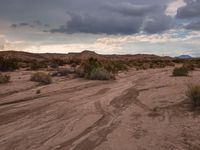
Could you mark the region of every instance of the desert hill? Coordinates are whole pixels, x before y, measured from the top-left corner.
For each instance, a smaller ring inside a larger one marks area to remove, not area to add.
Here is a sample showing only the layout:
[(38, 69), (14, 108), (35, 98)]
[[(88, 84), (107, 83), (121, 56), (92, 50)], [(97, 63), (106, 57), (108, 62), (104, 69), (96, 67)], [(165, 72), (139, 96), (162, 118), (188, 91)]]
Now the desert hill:
[(33, 53), (18, 51), (0, 51), (0, 56), (12, 58), (28, 61), (26, 60), (33, 60), (42, 61), (51, 59), (55, 59), (74, 60), (85, 60), (91, 57), (96, 58), (100, 60), (121, 60), (125, 61), (136, 60), (156, 60), (161, 59), (166, 60), (170, 60), (173, 58), (169, 57), (163, 57), (155, 55), (144, 54), (128, 55), (105, 55), (97, 54), (97, 53), (93, 51), (85, 50), (85, 51), (78, 53), (59, 54), (57, 53)]

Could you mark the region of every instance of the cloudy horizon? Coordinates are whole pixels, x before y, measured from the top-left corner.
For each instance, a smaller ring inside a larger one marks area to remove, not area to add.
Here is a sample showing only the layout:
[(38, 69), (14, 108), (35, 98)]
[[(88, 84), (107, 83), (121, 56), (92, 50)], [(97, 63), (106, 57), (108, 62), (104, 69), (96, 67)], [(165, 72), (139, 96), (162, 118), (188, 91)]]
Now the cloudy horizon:
[(55, 0), (1, 0), (0, 11), (0, 51), (11, 50), (24, 51), (38, 53), (58, 53), (79, 52), (85, 50), (90, 50), (102, 54), (136, 54), (140, 53), (161, 55), (176, 56), (184, 54), (196, 57), (200, 57), (200, 7), (200, 0), (126, 0), (122, 1), (118, 0)]

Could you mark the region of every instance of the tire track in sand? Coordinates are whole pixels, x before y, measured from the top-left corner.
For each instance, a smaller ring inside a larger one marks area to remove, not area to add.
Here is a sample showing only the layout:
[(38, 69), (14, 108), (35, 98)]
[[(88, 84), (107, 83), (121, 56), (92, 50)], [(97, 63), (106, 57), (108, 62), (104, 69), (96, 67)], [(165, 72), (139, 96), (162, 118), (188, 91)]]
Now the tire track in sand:
[[(65, 149), (74, 150), (93, 150), (107, 139), (107, 135), (108, 135), (114, 131), (118, 126), (120, 122), (120, 121), (119, 117), (122, 112), (133, 103), (137, 102), (138, 91), (133, 87), (130, 88), (124, 91), (124, 93), (119, 96), (114, 98), (110, 103), (107, 110), (103, 109), (101, 103), (96, 101), (95, 106), (99, 113), (103, 116), (91, 126), (83, 131), (82, 133), (75, 137), (51, 149), (62, 150), (67, 150)], [(115, 109), (110, 109), (113, 108)]]

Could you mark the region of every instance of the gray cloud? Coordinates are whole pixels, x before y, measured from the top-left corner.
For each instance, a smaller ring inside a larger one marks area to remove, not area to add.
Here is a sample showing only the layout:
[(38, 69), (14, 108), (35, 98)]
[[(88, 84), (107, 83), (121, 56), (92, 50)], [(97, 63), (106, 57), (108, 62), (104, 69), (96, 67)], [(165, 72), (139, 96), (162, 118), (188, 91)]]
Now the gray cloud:
[(200, 15), (200, 0), (185, 0), (186, 6), (182, 7), (178, 9), (176, 17), (182, 19), (186, 19), (190, 18), (199, 17)]
[[(156, 4), (138, 4), (140, 3), (135, 4), (130, 2), (117, 2), (115, 3), (108, 3), (100, 5), (98, 12), (92, 12), (85, 10), (80, 12), (76, 12), (72, 10), (68, 10), (67, 14), (68, 14), (70, 18), (65, 25), (61, 25), (59, 28), (50, 30), (53, 33), (57, 32), (62, 33), (87, 33), (102, 34), (100, 33), (107, 34), (133, 34), (142, 31), (149, 33), (158, 33), (166, 30), (170, 28), (172, 22), (172, 18), (165, 15), (165, 6)], [(146, 21), (146, 18), (151, 18), (151, 21)]]
[(139, 29), (142, 23), (142, 19), (139, 17), (134, 18), (127, 16), (123, 16), (115, 14), (111, 15), (102, 15), (98, 14), (94, 15), (84, 14), (73, 14), (71, 13), (70, 15), (71, 19), (72, 20), (68, 21), (66, 25), (62, 25), (60, 28), (51, 30), (51, 32), (70, 33), (74, 33), (78, 32), (83, 33), (91, 33), (98, 34), (102, 33), (111, 34), (130, 34), (139, 32)]
[(177, 12), (176, 17), (178, 19), (182, 19), (187, 20), (188, 25), (183, 25), (183, 28), (190, 30), (200, 30), (200, 20), (199, 22), (200, 18), (200, 0), (185, 0), (186, 6), (179, 8)]
[[(0, 17), (3, 20), (7, 20), (14, 24), (11, 25), (12, 28), (25, 27), (36, 27), (41, 28), (46, 31), (45, 27), (48, 28), (51, 26), (50, 32), (55, 33), (55, 32), (68, 34), (71, 33), (88, 33), (99, 34), (103, 33), (108, 34), (132, 34), (137, 33), (142, 31), (149, 33), (159, 33), (169, 29), (173, 27), (173, 18), (166, 16), (165, 12), (166, 6), (173, 0), (122, 0), (78, 0), (35, 0), (1, 0), (0, 11)], [(28, 23), (30, 25), (20, 25), (20, 22)]]
[(17, 24), (13, 24), (12, 23), (11, 28), (17, 28), (19, 26)]
[(200, 30), (200, 21), (194, 21), (189, 24), (185, 26), (186, 29), (195, 30)]
[(34, 26), (28, 23), (22, 22), (23, 23), (15, 24), (10, 24), (12, 25), (9, 27), (14, 28), (16, 29), (17, 28), (23, 27), (21, 28), (26, 27), (34, 28), (32, 27)]
[(146, 5), (148, 4), (142, 5), (134, 4), (126, 2), (121, 2), (123, 3), (119, 3), (115, 5), (111, 4), (109, 4), (106, 6), (105, 7), (108, 11), (112, 11), (120, 13), (126, 16), (128, 15), (131, 16), (142, 16), (146, 15), (150, 13), (151, 14), (156, 12), (160, 12), (157, 10), (160, 10), (160, 7), (156, 5)]
[(156, 16), (148, 17), (146, 21), (144, 21), (143, 26), (143, 31), (144, 31), (151, 34), (161, 32), (169, 29), (173, 27), (174, 26), (172, 18), (168, 16), (162, 15), (159, 16), (159, 15)]
[(15, 24), (11, 24), (11, 26), (10, 27), (15, 29), (18, 28), (22, 28), (27, 27), (31, 28), (40, 27), (46, 27), (47, 28), (51, 26), (48, 24), (44, 24), (40, 21), (38, 20), (34, 20), (36, 21), (32, 21), (31, 23), (24, 22), (16, 24), (15, 22)]

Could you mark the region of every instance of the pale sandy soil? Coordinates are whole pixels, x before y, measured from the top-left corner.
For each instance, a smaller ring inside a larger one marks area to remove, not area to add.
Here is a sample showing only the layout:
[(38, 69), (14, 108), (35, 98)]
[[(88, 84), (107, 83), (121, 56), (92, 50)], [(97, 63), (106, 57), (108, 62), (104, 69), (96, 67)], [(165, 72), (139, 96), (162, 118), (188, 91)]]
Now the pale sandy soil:
[[(92, 81), (81, 79), (53, 78), (53, 84), (44, 86), (40, 86), (36, 83), (29, 81), (31, 73), (23, 71), (10, 73), (12, 79), (10, 84), (0, 85), (0, 150), (200, 150), (200, 116), (197, 111), (191, 111), (191, 107), (186, 99), (185, 92), (188, 82), (200, 83), (200, 71), (195, 71), (191, 73), (189, 77), (171, 77), (172, 68), (159, 69), (142, 71), (136, 71), (132, 70), (124, 73), (120, 73), (116, 81)], [(38, 89), (42, 90), (40, 94), (35, 94)]]

